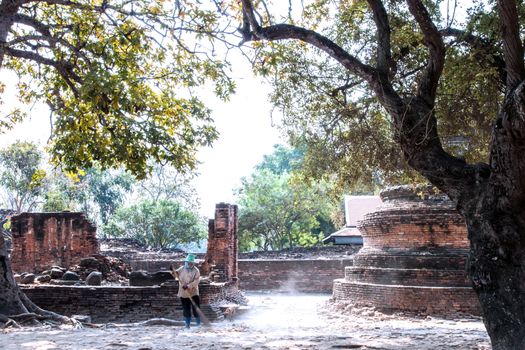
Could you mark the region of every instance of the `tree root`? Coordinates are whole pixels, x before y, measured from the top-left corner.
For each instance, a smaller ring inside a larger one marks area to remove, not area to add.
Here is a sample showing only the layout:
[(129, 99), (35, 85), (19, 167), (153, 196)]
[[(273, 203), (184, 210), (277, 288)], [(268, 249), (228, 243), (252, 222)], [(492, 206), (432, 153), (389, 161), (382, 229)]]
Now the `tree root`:
[(94, 326), (106, 328), (118, 328), (133, 327), (156, 326), (184, 326), (184, 321), (175, 320), (164, 318), (153, 318), (145, 321), (139, 322), (122, 324), (108, 323), (101, 325), (91, 325)]
[(165, 318), (154, 318), (144, 321), (140, 322), (131, 324), (134, 326), (160, 326), (158, 325), (167, 326), (182, 326), (184, 323), (181, 321), (174, 320)]
[(22, 292), (20, 292), (19, 295), (22, 302), (29, 312), (27, 314), (35, 315), (39, 321), (43, 321), (47, 324), (57, 325), (66, 324), (73, 326), (73, 328), (82, 328), (82, 323), (75, 319), (42, 309), (35, 304)]
[(48, 311), (42, 309), (36, 305), (22, 292), (20, 291), (19, 296), (27, 311), (16, 315), (8, 315), (0, 314), (0, 328), (8, 328), (13, 327), (20, 328), (25, 325), (34, 326), (41, 326), (46, 325), (57, 326), (66, 324), (74, 327), (75, 328), (82, 328), (82, 323), (77, 320)]

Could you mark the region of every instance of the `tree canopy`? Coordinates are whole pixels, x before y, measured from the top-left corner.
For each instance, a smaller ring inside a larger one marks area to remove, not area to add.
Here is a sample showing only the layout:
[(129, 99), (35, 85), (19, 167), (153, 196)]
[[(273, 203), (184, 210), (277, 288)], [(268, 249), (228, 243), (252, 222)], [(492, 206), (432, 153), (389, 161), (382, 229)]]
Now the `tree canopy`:
[[(196, 165), (195, 152), (198, 147), (211, 144), (217, 136), (208, 108), (193, 94), (194, 89), (211, 81), (217, 96), (227, 98), (235, 86), (225, 73), (226, 64), (215, 57), (210, 39), (219, 37), (219, 14), (215, 7), (206, 9), (195, 2), (182, 1), (168, 2), (160, 0), (116, 1), (89, 0), (80, 2), (56, 0), (16, 0), (0, 2), (0, 68), (14, 71), (20, 78), (17, 88), (22, 102), (42, 101), (48, 104), (53, 114), (53, 132), (50, 144), (51, 159), (69, 171), (91, 168), (95, 165), (105, 168), (122, 166), (142, 178), (148, 171), (148, 158), (161, 163), (169, 162), (179, 170), (190, 170)], [(5, 112), (0, 127), (7, 128), (24, 117), (18, 110)]]
[[(264, 45), (259, 40), (253, 44), (257, 50), (254, 61), (256, 71), (269, 79), (274, 87), (271, 100), (283, 113), (282, 127), (288, 134), (292, 145), (307, 145), (304, 169), (306, 177), (336, 176), (341, 187), (353, 189), (357, 186), (424, 181), (406, 162), (396, 140), (396, 129), (387, 110), (376, 98), (376, 91), (369, 88), (370, 81), (364, 75), (374, 71), (355, 74), (354, 69), (346, 69), (342, 59), (359, 62), (355, 68), (365, 70), (378, 64), (377, 50), (382, 50), (388, 39), (388, 53), (384, 63), (391, 86), (403, 98), (410, 99), (427, 67), (428, 49), (418, 24), (403, 1), (385, 1), (372, 5), (365, 1), (347, 1), (335, 2), (320, 0), (296, 6), (286, 21), (296, 28), (313, 28), (318, 38), (305, 38), (314, 32), (297, 33), (289, 37), (300, 40), (272, 40)], [(438, 121), (437, 125), (445, 150), (470, 162), (487, 161), (491, 121), (503, 98), (503, 82), (500, 78), (502, 56), (497, 52), (502, 42), (496, 35), (495, 15), (481, 2), (464, 16), (452, 17), (453, 7), (446, 13), (441, 13), (446, 7), (426, 2), (429, 18), (442, 26), (440, 32), (447, 55), (440, 78), (433, 111)], [(371, 6), (376, 6), (388, 20), (388, 37), (382, 42), (377, 39), (376, 24), (380, 13), (369, 10)], [(261, 26), (274, 24), (271, 35), (275, 35), (278, 29), (287, 30), (284, 24), (276, 24), (280, 19), (270, 11), (268, 17), (262, 16)], [(332, 50), (336, 47), (347, 56), (339, 59), (336, 54), (325, 54), (325, 48)], [(463, 21), (467, 23), (466, 29), (459, 30), (452, 27)]]

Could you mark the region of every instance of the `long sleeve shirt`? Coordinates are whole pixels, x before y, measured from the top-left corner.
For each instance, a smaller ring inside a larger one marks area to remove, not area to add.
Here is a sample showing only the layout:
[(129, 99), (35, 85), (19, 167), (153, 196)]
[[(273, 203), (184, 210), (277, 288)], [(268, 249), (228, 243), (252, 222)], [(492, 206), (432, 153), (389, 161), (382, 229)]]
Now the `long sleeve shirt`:
[[(178, 279), (179, 282), (178, 297), (187, 298), (191, 298), (192, 296), (199, 295), (199, 290), (198, 285), (200, 281), (200, 272), (197, 267), (193, 266), (193, 267), (189, 269), (185, 269), (183, 265), (176, 270), (172, 272), (173, 276)], [(182, 288), (185, 285), (187, 285), (187, 289)]]

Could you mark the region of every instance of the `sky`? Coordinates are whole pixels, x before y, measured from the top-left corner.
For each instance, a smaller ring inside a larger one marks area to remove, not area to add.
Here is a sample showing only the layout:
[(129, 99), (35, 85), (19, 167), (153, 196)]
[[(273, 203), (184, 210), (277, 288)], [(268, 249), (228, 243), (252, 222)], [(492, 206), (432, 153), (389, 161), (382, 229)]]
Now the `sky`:
[[(264, 155), (272, 152), (274, 144), (285, 142), (276, 128), (272, 126), (271, 106), (267, 99), (270, 88), (259, 79), (254, 78), (247, 63), (239, 63), (235, 68), (234, 76), (237, 86), (237, 93), (226, 102), (221, 101), (210, 94), (206, 94), (204, 102), (212, 109), (212, 113), (215, 123), (220, 135), (211, 148), (204, 148), (199, 151), (198, 158), (201, 163), (198, 169), (199, 174), (194, 183), (201, 202), (200, 214), (207, 218), (213, 218), (216, 203), (222, 202), (235, 203), (233, 189), (239, 186), (241, 177), (250, 175), (255, 165), (262, 161)], [(45, 105), (35, 105), (29, 111), (29, 118), (7, 133), (0, 135), (0, 147), (4, 147), (17, 140), (24, 140), (33, 141), (41, 145), (45, 145), (50, 135), (49, 111)], [(17, 78), (12, 74), (3, 70), (0, 74), (0, 81), (6, 84), (5, 93), (1, 95), (4, 102), (2, 110), (6, 111), (9, 107), (17, 103), (14, 86)]]
[[(285, 142), (276, 128), (272, 127), (271, 106), (268, 100), (269, 87), (264, 85), (262, 81), (255, 79), (248, 70), (244, 69), (244, 78), (237, 78), (237, 93), (226, 103), (217, 101), (210, 105), (213, 110), (213, 114), (220, 136), (212, 148), (203, 149), (199, 154), (199, 159), (202, 163), (198, 170), (200, 174), (196, 181), (196, 187), (201, 199), (201, 212), (212, 218), (216, 202), (234, 203), (233, 189), (239, 186), (241, 177), (250, 175), (254, 166), (263, 160), (263, 155), (272, 153), (274, 144)], [(235, 76), (240, 76), (237, 72)]]

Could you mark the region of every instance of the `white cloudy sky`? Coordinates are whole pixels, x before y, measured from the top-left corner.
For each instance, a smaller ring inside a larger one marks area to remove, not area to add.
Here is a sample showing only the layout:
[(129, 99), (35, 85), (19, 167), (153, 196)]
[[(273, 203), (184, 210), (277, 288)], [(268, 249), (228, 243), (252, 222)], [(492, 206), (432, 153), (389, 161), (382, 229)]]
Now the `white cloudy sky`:
[[(240, 184), (240, 178), (250, 174), (254, 166), (262, 160), (263, 155), (271, 153), (274, 144), (284, 142), (280, 137), (279, 132), (272, 126), (271, 113), (271, 106), (268, 102), (269, 87), (265, 86), (262, 81), (254, 79), (248, 65), (240, 63), (236, 68), (234, 74), (237, 84), (237, 93), (227, 102), (223, 102), (212, 96), (206, 97), (206, 102), (213, 111), (213, 116), (221, 136), (214, 144), (212, 148), (202, 149), (199, 153), (199, 159), (202, 163), (198, 170), (200, 174), (195, 183), (196, 189), (201, 200), (201, 214), (207, 217), (213, 217), (215, 204), (221, 202), (234, 202), (233, 189)], [(49, 111), (45, 105), (37, 105), (32, 108), (29, 114), (30, 118), (7, 134), (0, 135), (0, 148), (17, 140), (31, 140), (43, 145), (47, 142), (50, 132)], [(13, 87), (16, 82), (16, 77), (8, 72), (0, 71), (0, 81), (6, 84), (6, 90), (2, 97), (4, 104), (1, 109), (6, 112), (10, 107), (18, 102)]]

